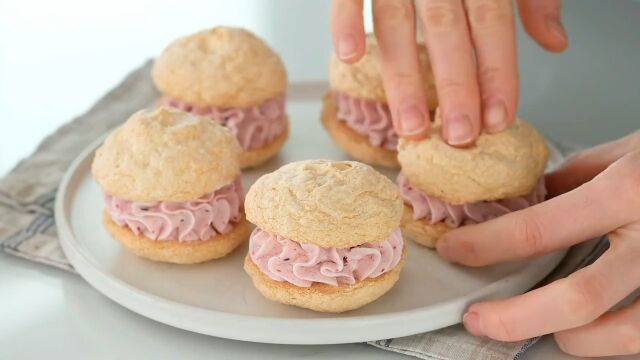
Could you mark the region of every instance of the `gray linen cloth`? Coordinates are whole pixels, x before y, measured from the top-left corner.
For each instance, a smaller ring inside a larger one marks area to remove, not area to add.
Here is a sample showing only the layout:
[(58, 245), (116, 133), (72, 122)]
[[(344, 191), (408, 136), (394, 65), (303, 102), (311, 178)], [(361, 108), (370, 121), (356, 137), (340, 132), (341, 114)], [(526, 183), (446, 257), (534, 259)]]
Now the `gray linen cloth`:
[[(6, 252), (33, 261), (73, 271), (60, 247), (54, 222), (54, 202), (58, 184), (67, 168), (76, 156), (89, 144), (125, 119), (134, 112), (153, 103), (158, 95), (149, 76), (150, 61), (127, 76), (123, 82), (98, 101), (88, 112), (63, 126), (44, 140), (33, 154), (19, 163), (7, 176), (0, 180), (0, 248)], [(538, 340), (534, 339), (512, 343), (503, 343), (469, 335), (458, 325), (432, 332), (401, 338), (376, 341), (369, 344), (379, 348), (425, 359), (452, 360), (477, 359), (516, 359)], [(605, 239), (597, 239), (571, 249), (566, 258), (548, 279), (553, 279), (565, 276), (576, 269), (593, 261), (608, 246)]]

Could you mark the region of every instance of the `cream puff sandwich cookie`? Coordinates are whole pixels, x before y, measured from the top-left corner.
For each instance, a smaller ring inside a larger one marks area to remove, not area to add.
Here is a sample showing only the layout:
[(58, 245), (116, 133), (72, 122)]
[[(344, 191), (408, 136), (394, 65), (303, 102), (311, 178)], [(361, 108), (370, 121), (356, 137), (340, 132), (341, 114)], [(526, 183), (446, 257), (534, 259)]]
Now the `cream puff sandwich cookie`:
[(249, 235), (250, 227), (244, 216), (242, 208), (243, 196), (238, 159), (241, 149), (236, 139), (228, 129), (205, 118), (175, 109), (161, 107), (154, 110), (143, 110), (134, 114), (121, 126), (108, 136), (102, 146), (97, 149), (92, 166), (93, 177), (102, 189), (104, 198), (103, 224), (110, 234), (136, 255), (155, 261), (183, 264), (197, 263), (225, 256), (241, 244)]
[(375, 300), (390, 290), (399, 278), (406, 252), (399, 226), (403, 207), (398, 189), (391, 181), (366, 164), (348, 161), (310, 160), (291, 163), (258, 179), (248, 192), (245, 205), (248, 220), (256, 225), (249, 239), (249, 252), (245, 259), (244, 268), (261, 294), (274, 301), (322, 312), (338, 313), (361, 307)]
[(419, 141), (400, 140), (398, 158), (401, 165), (401, 171), (397, 179), (405, 206), (403, 218), (403, 231), (406, 236), (427, 247), (434, 248), (439, 237), (449, 230), (462, 226), (481, 222), (543, 202), (546, 194), (544, 180), (544, 172), (548, 158), (548, 151), (545, 140), (535, 128), (525, 121), (517, 119), (511, 127), (497, 134), (481, 134), (473, 148), (455, 148), (446, 144), (441, 137), (440, 121), (437, 120), (429, 138)]
[(152, 77), (157, 88), (161, 92), (160, 104), (173, 107), (207, 117), (227, 127), (237, 138), (243, 150), (240, 159), (241, 168), (257, 166), (275, 155), (283, 145), (288, 135), (288, 120), (285, 111), (285, 95), (287, 84), (287, 74), (281, 59), (265, 42), (247, 30), (229, 27), (215, 27), (176, 40), (167, 47), (155, 61), (152, 70)]
[[(331, 57), (329, 67), (330, 89), (325, 96), (321, 118), (324, 126), (338, 146), (352, 158), (370, 164), (398, 169), (397, 150), (398, 137), (392, 125), (392, 115), (389, 110), (380, 72), (380, 52), (375, 38), (370, 34), (366, 40), (366, 54), (356, 63), (351, 65), (341, 62), (334, 53)], [(427, 108), (434, 110), (437, 105), (437, 96), (425, 45), (417, 45), (422, 73), (423, 86), (427, 97)]]

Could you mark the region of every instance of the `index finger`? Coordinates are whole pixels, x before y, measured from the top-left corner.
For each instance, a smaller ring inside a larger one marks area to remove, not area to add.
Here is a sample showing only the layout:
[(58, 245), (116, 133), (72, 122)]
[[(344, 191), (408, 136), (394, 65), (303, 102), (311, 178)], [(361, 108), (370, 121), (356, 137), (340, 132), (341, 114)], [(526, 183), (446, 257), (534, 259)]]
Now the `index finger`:
[(597, 177), (574, 190), (529, 208), (509, 214), (481, 224), (465, 226), (447, 233), (437, 243), (438, 253), (446, 260), (471, 266), (480, 266), (538, 255), (566, 247), (591, 238), (605, 234), (638, 218), (640, 206), (640, 151), (634, 151), (617, 161)]

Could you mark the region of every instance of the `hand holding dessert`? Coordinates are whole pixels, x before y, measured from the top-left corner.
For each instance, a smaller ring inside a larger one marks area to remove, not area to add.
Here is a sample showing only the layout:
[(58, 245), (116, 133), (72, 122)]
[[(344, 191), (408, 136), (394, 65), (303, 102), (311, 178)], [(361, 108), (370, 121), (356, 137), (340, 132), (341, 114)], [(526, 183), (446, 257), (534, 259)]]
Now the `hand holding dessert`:
[(557, 170), (546, 177), (547, 186), (553, 198), (542, 203), (480, 224), (466, 226), (444, 234), (437, 244), (439, 254), (449, 261), (470, 266), (481, 266), (548, 253), (607, 233), (611, 247), (594, 263), (563, 279), (513, 298), (479, 303), (470, 306), (463, 319), (466, 327), (471, 333), (504, 341), (515, 341), (555, 332), (555, 340), (563, 351), (579, 356), (598, 356), (634, 354), (640, 350), (640, 299), (619, 310), (609, 310), (640, 286), (640, 190), (640, 131), (621, 139), (573, 155)]
[[(393, 118), (389, 108), (380, 70), (380, 50), (376, 39), (370, 34), (366, 39), (366, 52), (360, 61), (354, 64), (347, 64), (339, 60), (334, 52), (331, 56), (329, 67), (329, 90), (325, 96), (321, 118), (324, 126), (339, 147), (356, 160), (370, 164), (392, 168), (398, 168), (397, 153), (398, 135), (394, 127)], [(437, 106), (437, 97), (429, 60), (424, 46), (419, 46), (419, 55), (422, 86), (427, 94), (427, 108), (434, 111)]]
[(441, 125), (439, 113), (435, 114), (434, 133), (429, 137), (419, 141), (401, 139), (398, 148), (398, 158), (401, 165), (401, 170), (397, 180), (405, 205), (403, 228), (406, 236), (427, 247), (435, 247), (439, 238), (452, 229), (484, 221), (543, 202), (546, 192), (543, 176), (548, 158), (548, 150), (544, 139), (533, 127), (523, 120), (518, 119), (506, 130), (496, 134), (481, 134), (474, 147), (461, 149), (447, 145), (438, 131)]
[[(434, 95), (423, 89), (420, 69), (419, 52), (416, 46), (416, 17), (420, 25), (433, 68), (440, 106), (443, 115), (442, 137), (451, 146), (466, 146), (473, 144), (483, 128), (486, 132), (493, 133), (506, 129), (515, 119), (518, 96), (518, 79), (514, 20), (511, 0), (373, 0), (372, 5), (375, 32), (380, 48), (382, 78), (397, 133), (402, 137), (417, 139), (425, 137), (430, 129), (427, 98)], [(331, 26), (336, 53), (339, 59), (347, 63), (357, 64), (366, 54), (362, 0), (333, 0)], [(529, 34), (549, 51), (563, 51), (567, 46), (567, 38), (560, 21), (560, 0), (518, 0), (522, 21)]]

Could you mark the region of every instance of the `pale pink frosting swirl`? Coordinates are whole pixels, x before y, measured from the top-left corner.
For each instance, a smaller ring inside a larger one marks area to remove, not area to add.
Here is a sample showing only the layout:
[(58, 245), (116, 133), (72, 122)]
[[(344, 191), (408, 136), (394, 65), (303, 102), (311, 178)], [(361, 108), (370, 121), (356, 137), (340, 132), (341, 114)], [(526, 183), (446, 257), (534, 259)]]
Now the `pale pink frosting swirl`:
[(358, 133), (367, 137), (369, 142), (372, 146), (381, 147), (391, 150), (396, 150), (398, 142), (398, 137), (393, 127), (392, 120), (389, 108), (387, 104), (382, 102), (353, 97), (341, 92), (334, 92), (334, 97), (337, 108), (337, 117)]
[(285, 110), (285, 96), (281, 95), (267, 100), (257, 106), (241, 108), (196, 107), (176, 99), (163, 97), (162, 102), (166, 105), (207, 117), (229, 128), (236, 137), (243, 149), (248, 150), (262, 147), (279, 135), (282, 134), (286, 127)]
[(309, 287), (314, 283), (322, 283), (334, 286), (342, 284), (353, 284), (357, 281), (369, 278), (374, 278), (393, 269), (400, 261), (404, 244), (400, 229), (393, 230), (388, 239), (377, 243), (370, 243), (348, 248), (323, 248), (310, 244), (301, 244), (256, 228), (251, 235), (249, 245), (249, 255), (253, 262), (258, 266), (261, 271), (275, 281), (284, 281), (299, 287)]
[(105, 193), (104, 198), (107, 211), (115, 223), (121, 226), (126, 226), (136, 235), (141, 235), (154, 240), (175, 240), (184, 241), (207, 240), (218, 234), (226, 234), (232, 230), (234, 224), (241, 219), (240, 208), (243, 200), (241, 179), (237, 177), (233, 182), (192, 201), (180, 202), (163, 201), (159, 202), (138, 202), (121, 199)]
[(397, 179), (402, 197), (406, 203), (412, 206), (414, 220), (423, 219), (431, 224), (435, 224), (444, 221), (449, 227), (458, 227), (463, 225), (483, 222), (506, 214), (510, 212), (517, 211), (526, 208), (544, 201), (546, 193), (544, 178), (540, 179), (530, 194), (524, 196), (494, 201), (482, 201), (471, 203), (457, 205), (449, 204), (441, 200), (427, 194), (412, 186), (408, 180), (404, 175), (400, 174)]

